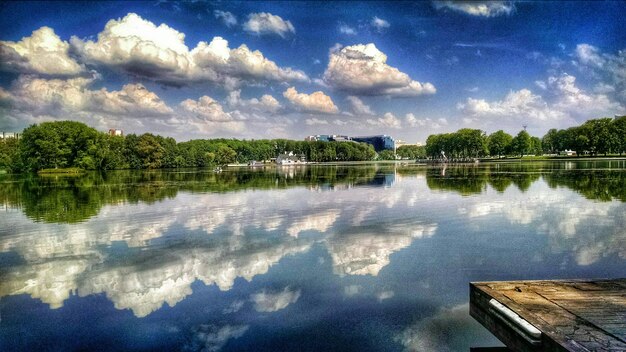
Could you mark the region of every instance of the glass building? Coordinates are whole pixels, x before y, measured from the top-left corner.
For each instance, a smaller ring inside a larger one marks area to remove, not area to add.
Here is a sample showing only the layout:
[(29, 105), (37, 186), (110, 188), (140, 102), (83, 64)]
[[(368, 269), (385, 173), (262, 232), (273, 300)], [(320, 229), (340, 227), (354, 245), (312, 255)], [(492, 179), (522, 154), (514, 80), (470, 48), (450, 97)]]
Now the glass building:
[(377, 153), (383, 150), (395, 150), (395, 141), (392, 136), (384, 135), (377, 135), (373, 136), (366, 136), (352, 137), (351, 140), (358, 142), (367, 143), (372, 145)]

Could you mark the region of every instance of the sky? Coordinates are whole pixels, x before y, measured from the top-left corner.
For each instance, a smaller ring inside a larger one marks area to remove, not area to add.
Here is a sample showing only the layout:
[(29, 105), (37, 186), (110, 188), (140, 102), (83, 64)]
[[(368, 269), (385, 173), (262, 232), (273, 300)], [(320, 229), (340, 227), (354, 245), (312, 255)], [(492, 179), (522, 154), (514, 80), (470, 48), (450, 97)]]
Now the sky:
[(183, 141), (197, 138), (298, 139), (317, 134), (369, 135), (387, 134), (410, 143), (424, 142), (430, 134), (450, 132), (463, 128), (479, 128), (489, 134), (501, 129), (513, 135), (526, 126), (530, 134), (541, 137), (550, 128), (569, 128), (590, 119), (626, 115), (626, 2), (443, 1), (403, 2), (190, 2), (151, 1), (145, 2), (6, 2), (0, 3), (0, 131), (19, 132), (31, 124), (59, 120), (77, 120), (102, 131), (114, 128), (137, 134), (151, 132)]

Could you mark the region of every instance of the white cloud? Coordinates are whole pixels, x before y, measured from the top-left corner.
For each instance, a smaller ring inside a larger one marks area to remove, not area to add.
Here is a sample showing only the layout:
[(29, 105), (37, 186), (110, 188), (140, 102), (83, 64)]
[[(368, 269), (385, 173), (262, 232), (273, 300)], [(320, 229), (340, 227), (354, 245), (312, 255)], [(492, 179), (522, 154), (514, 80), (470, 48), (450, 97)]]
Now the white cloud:
[(230, 92), (226, 100), (229, 106), (233, 108), (240, 108), (275, 113), (282, 107), (280, 103), (272, 96), (267, 94), (263, 95), (260, 99), (252, 98), (247, 100), (241, 98), (241, 90), (235, 90)]
[(352, 110), (355, 114), (360, 115), (374, 115), (375, 113), (371, 110), (370, 106), (366, 105), (361, 99), (355, 96), (348, 96), (346, 99), (350, 104)]
[(448, 125), (448, 122), (446, 118), (441, 118), (434, 120), (430, 118), (424, 118), (420, 119), (416, 117), (413, 113), (409, 113), (405, 115), (405, 120), (408, 125), (412, 127), (425, 127), (429, 129), (439, 129), (443, 127)]
[(245, 303), (245, 301), (239, 300), (234, 300), (227, 308), (223, 309), (222, 313), (224, 314), (228, 314), (235, 313), (242, 309)]
[(230, 49), (226, 40), (220, 37), (214, 37), (211, 43), (201, 42), (191, 52), (194, 63), (204, 71), (212, 72), (236, 79), (263, 79), (277, 81), (308, 81), (308, 77), (304, 72), (287, 68), (280, 68), (272, 61), (265, 58), (259, 50), (252, 51), (244, 44), (235, 49)]
[(180, 105), (183, 110), (192, 114), (203, 120), (210, 121), (229, 121), (233, 120), (231, 115), (225, 112), (220, 104), (212, 98), (208, 96), (202, 96), (196, 101), (191, 99), (187, 99), (181, 102)]
[(262, 12), (260, 13), (252, 13), (248, 15), (248, 21), (244, 23), (243, 28), (246, 32), (258, 35), (271, 34), (276, 34), (283, 38), (284, 38), (291, 33), (295, 33), (295, 29), (290, 21), (284, 20), (279, 16), (268, 13)]
[(473, 16), (494, 17), (504, 15), (509, 15), (516, 9), (513, 3), (509, 1), (435, 1), (434, 5), (436, 9), (446, 8)]
[(547, 85), (545, 81), (539, 80), (537, 80), (534, 82), (536, 86), (543, 90), (545, 90), (547, 89)]
[(317, 118), (307, 118), (309, 119), (305, 119), (305, 124), (310, 126), (315, 125), (328, 125), (328, 121), (319, 119)]
[(374, 17), (373, 17), (370, 23), (376, 30), (381, 31), (385, 29), (390, 27), (390, 26), (389, 22), (376, 16)]
[(378, 293), (377, 296), (378, 301), (381, 302), (384, 300), (388, 299), (393, 298), (395, 294), (394, 291), (385, 291)]
[(578, 44), (576, 48), (575, 54), (578, 59), (580, 63), (598, 68), (602, 68), (606, 62), (606, 59), (601, 56), (598, 48), (588, 44)]
[(220, 19), (224, 24), (225, 25), (230, 28), (231, 27), (235, 26), (238, 22), (236, 17), (232, 13), (227, 11), (215, 10), (214, 15), (216, 19)]
[(17, 42), (5, 41), (0, 41), (0, 67), (6, 70), (24, 73), (34, 73), (48, 75), (59, 75), (68, 76), (77, 75), (85, 70), (82, 66), (69, 56), (69, 44), (56, 35), (53, 29), (45, 26), (32, 32), (32, 36), (22, 38), (22, 40)]
[(258, 293), (251, 295), (251, 299), (254, 303), (254, 308), (259, 312), (273, 312), (284, 309), (289, 305), (296, 302), (300, 298), (301, 291), (299, 290), (292, 291), (289, 287), (285, 287), (282, 291), (275, 293), (270, 293), (264, 290)]
[(252, 51), (244, 44), (235, 49), (230, 49), (227, 41), (220, 37), (216, 37), (209, 43), (202, 41), (190, 52), (184, 41), (186, 35), (164, 24), (157, 26), (132, 12), (123, 18), (109, 21), (103, 31), (99, 33), (97, 41), (88, 40), (84, 41), (74, 36), (69, 40), (75, 51), (88, 63), (104, 65), (118, 69), (132, 75), (144, 77), (159, 82), (175, 85), (186, 85), (192, 82), (209, 81), (220, 84), (227, 88), (232, 89), (243, 82), (263, 80), (280, 81), (308, 81), (308, 77), (302, 71), (279, 67), (272, 61), (264, 57), (260, 50)]
[(613, 87), (609, 85), (597, 86), (598, 92), (587, 92), (576, 85), (576, 77), (564, 73), (558, 76), (551, 76), (545, 81), (538, 81), (534, 83), (544, 91), (543, 96), (534, 94), (529, 89), (522, 89), (518, 91), (511, 91), (501, 100), (490, 102), (484, 99), (467, 98), (465, 102), (457, 104), (457, 108), (466, 114), (467, 123), (473, 123), (482, 117), (505, 118), (511, 121), (530, 120), (536, 123), (546, 123), (550, 121), (566, 119), (573, 123), (579, 123), (592, 117), (609, 116), (626, 110), (623, 105), (611, 99), (608, 95)]
[(231, 339), (236, 339), (244, 335), (250, 326), (245, 325), (233, 326), (230, 325), (220, 326), (209, 324), (203, 324), (195, 328), (189, 345), (185, 346), (184, 350), (194, 350), (212, 352), (216, 352), (222, 349), (223, 346)]
[(468, 303), (454, 307), (442, 309), (433, 316), (420, 320), (406, 329), (395, 337), (395, 341), (399, 342), (409, 351), (438, 351), (445, 352), (469, 350), (470, 346), (480, 338), (489, 340), (493, 343), (497, 343), (497, 340), (493, 337), (477, 322), (470, 316)]
[(550, 108), (541, 96), (533, 94), (529, 89), (523, 89), (518, 91), (510, 91), (503, 100), (499, 101), (488, 102), (482, 99), (467, 98), (466, 102), (457, 104), (457, 108), (467, 114), (474, 117), (479, 116), (506, 117), (513, 118), (529, 118), (539, 120), (552, 120), (564, 118), (564, 114), (560, 111)]
[(391, 128), (398, 129), (402, 127), (402, 124), (400, 120), (391, 113), (387, 111), (382, 118), (374, 119), (367, 119), (367, 123), (374, 126), (388, 127)]
[(340, 23), (339, 26), (339, 32), (343, 34), (350, 35), (356, 35), (357, 33), (357, 31), (353, 28), (344, 23)]
[(626, 49), (620, 50), (616, 54), (602, 53), (599, 48), (584, 43), (577, 45), (575, 52), (575, 59), (574, 64), (585, 70), (590, 70), (593, 74), (595, 78), (601, 80), (600, 84), (603, 86), (602, 91), (607, 94), (614, 94), (615, 98), (623, 104), (626, 104)]
[(299, 93), (297, 91), (294, 87), (289, 87), (282, 95), (291, 102), (295, 106), (303, 111), (333, 114), (338, 112), (338, 109), (333, 102), (331, 98), (320, 91), (317, 91), (311, 94)]
[(197, 129), (207, 134), (212, 134), (219, 130), (234, 132), (242, 132), (245, 128), (245, 124), (241, 121), (237, 121), (231, 113), (225, 112), (220, 104), (212, 98), (208, 96), (201, 96), (198, 100), (186, 99), (179, 105), (182, 110), (185, 119), (176, 121), (170, 120), (170, 122), (174, 123), (184, 128), (192, 128)]
[(125, 84), (120, 91), (110, 91), (105, 88), (98, 90), (92, 90), (88, 88), (95, 79), (85, 78), (74, 78), (65, 80), (59, 79), (44, 79), (31, 76), (20, 76), (12, 85), (10, 91), (5, 91), (10, 98), (13, 108), (28, 112), (35, 116), (43, 114), (48, 114), (64, 118), (64, 113), (91, 112), (104, 113), (113, 116), (140, 117), (168, 115), (173, 111), (156, 94), (148, 90), (142, 84)]
[(329, 63), (324, 74), (324, 80), (329, 86), (356, 94), (367, 95), (414, 96), (424, 94), (433, 94), (437, 91), (431, 83), (421, 83), (413, 80), (406, 74), (386, 64), (387, 56), (377, 49), (375, 45), (370, 43), (366, 45), (359, 44), (342, 48), (336, 46), (330, 53)]

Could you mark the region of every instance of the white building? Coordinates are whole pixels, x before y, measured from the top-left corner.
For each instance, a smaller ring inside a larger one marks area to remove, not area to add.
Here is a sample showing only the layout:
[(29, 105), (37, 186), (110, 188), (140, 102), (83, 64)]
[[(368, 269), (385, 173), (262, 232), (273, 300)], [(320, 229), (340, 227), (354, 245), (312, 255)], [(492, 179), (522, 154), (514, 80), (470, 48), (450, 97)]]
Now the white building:
[(293, 152), (288, 152), (290, 153), (279, 154), (277, 158), (276, 159), (276, 163), (279, 165), (289, 165), (306, 164), (306, 159), (304, 155), (302, 155), (298, 156), (293, 154)]

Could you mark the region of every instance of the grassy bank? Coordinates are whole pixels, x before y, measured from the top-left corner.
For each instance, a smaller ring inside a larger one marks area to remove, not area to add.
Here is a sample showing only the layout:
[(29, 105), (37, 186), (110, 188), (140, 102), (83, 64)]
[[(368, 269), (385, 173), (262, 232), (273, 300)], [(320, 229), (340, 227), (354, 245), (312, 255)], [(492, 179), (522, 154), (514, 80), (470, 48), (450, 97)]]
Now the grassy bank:
[(517, 157), (495, 158), (484, 158), (478, 159), (482, 162), (501, 162), (524, 161), (574, 161), (597, 160), (626, 160), (626, 155), (621, 156), (617, 155), (609, 155), (607, 156), (531, 156)]
[(72, 175), (80, 174), (85, 172), (86, 171), (80, 168), (53, 168), (51, 169), (42, 169), (37, 172), (40, 175), (53, 175), (57, 174)]

